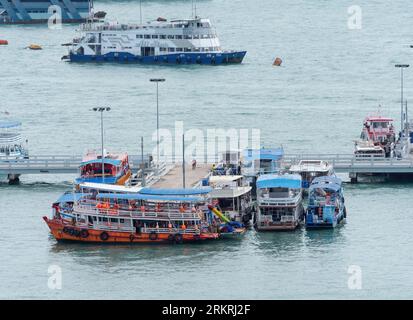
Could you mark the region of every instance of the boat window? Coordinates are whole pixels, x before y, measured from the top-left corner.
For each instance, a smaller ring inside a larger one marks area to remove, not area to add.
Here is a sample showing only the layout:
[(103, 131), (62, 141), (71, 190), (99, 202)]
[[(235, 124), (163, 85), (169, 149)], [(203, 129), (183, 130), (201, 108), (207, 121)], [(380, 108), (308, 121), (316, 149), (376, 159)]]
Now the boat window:
[(166, 35), (160, 35), (160, 37), (159, 35), (160, 39), (166, 39)]
[(192, 39), (192, 36), (190, 35), (184, 35), (184, 39)]
[(158, 35), (152, 35), (152, 39), (158, 39)]
[(181, 39), (184, 37), (181, 35), (176, 35), (175, 38), (177, 39)]
[(152, 37), (149, 35), (144, 35), (145, 40), (146, 39), (150, 39)]
[(185, 48), (184, 51), (186, 52), (190, 52), (193, 50), (190, 48)]
[(183, 48), (176, 48), (176, 52), (182, 52), (183, 50)]
[(174, 39), (174, 35), (168, 35), (168, 39)]
[(113, 223), (118, 223), (118, 219), (114, 218), (110, 218), (110, 222)]
[(175, 52), (175, 48), (168, 48), (168, 51), (171, 52)]

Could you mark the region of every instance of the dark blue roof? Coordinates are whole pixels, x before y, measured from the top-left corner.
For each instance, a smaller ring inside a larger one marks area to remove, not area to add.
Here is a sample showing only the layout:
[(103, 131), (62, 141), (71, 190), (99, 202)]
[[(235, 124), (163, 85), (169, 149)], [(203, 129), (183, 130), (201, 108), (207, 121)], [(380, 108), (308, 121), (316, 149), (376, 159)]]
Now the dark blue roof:
[(96, 197), (99, 199), (104, 199), (127, 200), (135, 200), (158, 201), (164, 201), (169, 202), (173, 201), (180, 202), (201, 202), (205, 200), (200, 197), (190, 197), (163, 195), (164, 196), (159, 195), (155, 195), (135, 194), (123, 194), (103, 193), (99, 193)]
[(4, 129), (13, 128), (21, 126), (21, 122), (17, 121), (12, 121), (0, 120), (0, 129)]
[(207, 194), (211, 192), (213, 188), (209, 187), (204, 187), (206, 188), (188, 189), (167, 189), (147, 188), (143, 188), (140, 192), (141, 194), (154, 195), (176, 195), (181, 196), (196, 195)]

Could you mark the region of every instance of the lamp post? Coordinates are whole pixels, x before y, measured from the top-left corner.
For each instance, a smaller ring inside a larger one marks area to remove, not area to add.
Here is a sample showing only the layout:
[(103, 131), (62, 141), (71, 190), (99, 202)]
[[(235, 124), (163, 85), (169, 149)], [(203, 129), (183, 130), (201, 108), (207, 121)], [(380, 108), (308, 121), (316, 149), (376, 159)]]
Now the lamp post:
[(96, 112), (100, 112), (101, 116), (101, 152), (102, 170), (102, 182), (104, 182), (105, 173), (104, 166), (104, 137), (103, 118), (103, 112), (105, 111), (109, 111), (112, 109), (109, 107), (100, 107), (98, 108), (93, 108), (92, 110)]
[(157, 119), (156, 124), (157, 122), (157, 166), (156, 164), (157, 172), (157, 176), (159, 173), (159, 156), (160, 158), (159, 149), (159, 84), (160, 82), (164, 82), (166, 80), (163, 78), (152, 78), (151, 77), (150, 82), (155, 82), (156, 84), (156, 105)]
[(401, 72), (401, 126), (400, 131), (403, 132), (403, 112), (404, 103), (403, 98), (404, 98), (403, 95), (403, 71), (404, 69), (409, 67), (409, 64), (396, 64), (395, 66), (396, 68), (400, 68)]

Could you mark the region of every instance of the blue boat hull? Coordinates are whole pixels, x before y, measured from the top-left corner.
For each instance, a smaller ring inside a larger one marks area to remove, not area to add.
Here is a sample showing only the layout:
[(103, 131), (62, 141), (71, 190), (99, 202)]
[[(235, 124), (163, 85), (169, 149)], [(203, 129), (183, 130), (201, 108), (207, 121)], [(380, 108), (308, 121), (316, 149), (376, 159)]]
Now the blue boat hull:
[(207, 53), (182, 53), (153, 56), (136, 56), (129, 53), (110, 53), (102, 55), (81, 55), (72, 53), (66, 58), (71, 62), (95, 62), (99, 63), (104, 62), (129, 63), (156, 64), (168, 64), (173, 65), (190, 64), (216, 65), (241, 63), (246, 54), (246, 51), (241, 51), (237, 52)]

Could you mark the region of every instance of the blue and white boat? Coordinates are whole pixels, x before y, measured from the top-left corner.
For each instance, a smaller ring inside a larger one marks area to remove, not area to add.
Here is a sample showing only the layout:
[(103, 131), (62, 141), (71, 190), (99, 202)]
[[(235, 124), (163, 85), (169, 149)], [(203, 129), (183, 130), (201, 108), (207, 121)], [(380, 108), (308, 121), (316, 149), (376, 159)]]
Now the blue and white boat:
[(342, 186), (342, 182), (339, 178), (332, 176), (324, 176), (315, 178), (309, 188), (309, 201), (305, 219), (306, 228), (333, 228), (345, 220), (346, 216), (346, 211)]
[(75, 38), (69, 47), (69, 54), (61, 59), (73, 62), (109, 62), (155, 64), (196, 64), (215, 65), (237, 63), (241, 63), (247, 51), (226, 51), (222, 49), (219, 39), (209, 19), (194, 17), (195, 18), (168, 21), (162, 18), (142, 24), (123, 24), (116, 22), (96, 22), (92, 21), (82, 24), (79, 30), (79, 36)]
[[(18, 121), (4, 120), (0, 120), (0, 161), (4, 162), (7, 161), (14, 161), (23, 159), (27, 159), (29, 155), (27, 148), (27, 140), (24, 142), (20, 131), (22, 123)], [(19, 175), (15, 174), (11, 174), (7, 176), (0, 176), (0, 181), (7, 179), (10, 181), (18, 181)]]
[(257, 204), (256, 213), (254, 219), (254, 226), (259, 231), (270, 231), (293, 230), (297, 228), (304, 218), (304, 212), (302, 192), (302, 180), (300, 175), (284, 174), (268, 174), (260, 176), (257, 180)]

